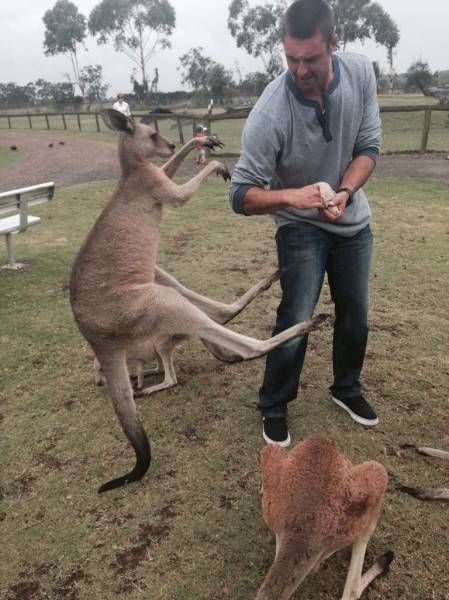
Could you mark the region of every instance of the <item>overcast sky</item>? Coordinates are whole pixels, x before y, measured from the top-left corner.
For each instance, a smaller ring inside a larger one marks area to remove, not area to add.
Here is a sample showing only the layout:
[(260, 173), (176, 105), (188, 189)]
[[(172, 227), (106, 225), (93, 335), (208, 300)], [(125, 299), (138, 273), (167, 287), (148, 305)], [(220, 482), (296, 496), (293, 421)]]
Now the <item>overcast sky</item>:
[[(171, 38), (172, 50), (159, 51), (148, 68), (151, 76), (154, 67), (158, 67), (160, 75), (159, 89), (166, 92), (181, 88), (180, 75), (178, 71), (179, 57), (193, 47), (203, 46), (206, 54), (236, 72), (238, 68), (242, 75), (260, 68), (260, 63), (237, 48), (227, 28), (227, 11), (230, 0), (170, 0), (176, 11), (176, 28)], [(1, 33), (0, 42), (0, 83), (12, 81), (22, 85), (40, 78), (55, 82), (66, 80), (65, 74), (71, 72), (70, 61), (63, 56), (46, 57), (43, 50), (44, 30), (42, 19), (44, 12), (53, 7), (56, 0), (0, 0)], [(377, 0), (397, 23), (401, 37), (395, 57), (395, 64), (397, 72), (404, 72), (414, 60), (421, 58), (429, 64), (432, 70), (449, 69), (449, 0), (427, 0), (423, 2), (408, 0)], [(105, 81), (111, 84), (110, 95), (119, 91), (131, 91), (130, 76), (133, 64), (122, 54), (117, 53), (109, 46), (97, 46), (93, 38), (87, 37), (87, 51), (80, 50), (80, 65), (102, 64)], [(362, 52), (380, 63), (381, 67), (387, 70), (386, 51), (369, 42), (364, 45), (349, 44), (345, 50)], [(87, 17), (99, 0), (72, 0), (80, 12)], [(263, 4), (266, 0), (249, 0), (253, 4)]]

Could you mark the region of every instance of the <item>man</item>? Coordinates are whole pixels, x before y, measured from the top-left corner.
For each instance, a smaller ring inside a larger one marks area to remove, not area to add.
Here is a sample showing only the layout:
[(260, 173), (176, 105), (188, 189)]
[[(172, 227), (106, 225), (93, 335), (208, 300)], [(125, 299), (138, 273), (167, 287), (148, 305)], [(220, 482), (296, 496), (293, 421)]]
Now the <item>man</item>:
[(131, 116), (131, 114), (130, 109), (128, 104), (124, 99), (124, 98), (123, 94), (118, 93), (120, 94), (117, 94), (117, 100), (113, 105), (113, 109), (114, 109), (122, 113), (126, 116)]
[[(378, 417), (363, 396), (359, 379), (364, 360), (367, 338), (368, 281), (372, 246), (369, 205), (362, 187), (374, 169), (380, 147), (380, 123), (374, 72), (368, 59), (357, 54), (336, 53), (337, 39), (333, 12), (325, 0), (296, 0), (285, 12), (283, 24), (283, 41), (288, 70), (268, 85), (250, 114), (243, 132), (241, 157), (233, 173), (230, 198), (234, 211), (246, 215), (271, 214), (277, 227), (276, 239), (281, 277), (282, 299), (278, 309), (274, 334), (297, 322), (310, 318), (318, 300), (326, 272), (336, 314), (333, 343), (333, 384), (330, 388), (332, 400), (357, 422), (367, 426), (377, 425)], [(276, 443), (284, 447), (291, 444), (287, 424), (287, 403), (296, 397), (307, 344), (307, 336), (281, 346), (268, 355), (263, 383), (259, 392), (258, 405), (263, 417), (263, 437), (267, 443)], [(337, 192), (331, 202), (338, 210), (323, 207), (318, 184), (324, 180)]]

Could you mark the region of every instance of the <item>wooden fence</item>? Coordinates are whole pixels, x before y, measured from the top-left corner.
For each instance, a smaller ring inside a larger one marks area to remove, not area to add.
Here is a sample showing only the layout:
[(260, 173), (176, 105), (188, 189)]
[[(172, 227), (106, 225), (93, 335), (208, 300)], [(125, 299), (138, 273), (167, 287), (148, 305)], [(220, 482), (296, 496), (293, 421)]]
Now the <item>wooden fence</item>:
[[(41, 130), (59, 130), (76, 129), (80, 131), (92, 130), (99, 132), (107, 130), (102, 121), (100, 113), (94, 112), (81, 112), (79, 113), (43, 113), (29, 114), (25, 113), (0, 115), (0, 129), (13, 129), (22, 128)], [(202, 116), (191, 114), (175, 114), (139, 112), (133, 114), (139, 118), (145, 116), (159, 132), (161, 122), (170, 120), (175, 122), (178, 132), (179, 140), (182, 145), (185, 141), (184, 128), (187, 123), (189, 130), (191, 124), (193, 135), (199, 122), (208, 127), (208, 134), (213, 133), (214, 126), (217, 122), (248, 118), (249, 110), (238, 111), (215, 114), (207, 114)], [(423, 121), (420, 147), (412, 149), (424, 154), (428, 149), (428, 143), (432, 120), (432, 113), (443, 111), (449, 113), (449, 106), (439, 106), (418, 105), (416, 106), (385, 106), (380, 108), (380, 113), (423, 113)], [(20, 128), (13, 124), (13, 119), (16, 124), (18, 118), (21, 122)], [(449, 150), (449, 129), (448, 132), (448, 146), (444, 150)], [(83, 120), (88, 122), (89, 126), (83, 125)], [(69, 120), (72, 127), (68, 126)]]

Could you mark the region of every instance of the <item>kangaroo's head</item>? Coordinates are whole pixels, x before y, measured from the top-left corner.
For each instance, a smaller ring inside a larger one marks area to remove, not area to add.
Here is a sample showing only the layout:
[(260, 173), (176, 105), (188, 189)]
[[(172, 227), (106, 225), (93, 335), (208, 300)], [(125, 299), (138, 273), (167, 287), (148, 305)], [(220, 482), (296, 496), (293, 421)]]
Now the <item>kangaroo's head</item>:
[(169, 157), (174, 153), (175, 145), (162, 136), (151, 126), (141, 123), (135, 121), (133, 117), (129, 117), (114, 109), (107, 109), (100, 112), (107, 127), (122, 134), (119, 147), (120, 157), (122, 164), (126, 163), (132, 169), (133, 163), (137, 163), (155, 156), (164, 157)]

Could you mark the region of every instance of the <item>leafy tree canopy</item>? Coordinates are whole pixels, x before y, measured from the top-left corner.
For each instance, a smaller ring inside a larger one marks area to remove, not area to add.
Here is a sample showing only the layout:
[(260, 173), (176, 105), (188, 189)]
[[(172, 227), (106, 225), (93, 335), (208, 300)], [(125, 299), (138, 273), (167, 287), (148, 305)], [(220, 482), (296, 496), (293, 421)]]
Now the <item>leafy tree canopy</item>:
[(225, 94), (227, 90), (233, 86), (233, 79), (232, 72), (219, 63), (213, 62), (212, 63), (208, 71), (207, 80), (207, 85), (212, 97), (216, 98), (223, 104), (224, 93)]
[(277, 0), (273, 3), (268, 3), (251, 7), (248, 0), (232, 0), (229, 6), (228, 19), (228, 28), (231, 34), (235, 39), (238, 47), (244, 48), (250, 55), (261, 58), (268, 73), (272, 78), (283, 71), (283, 63), (281, 47), (281, 18), (285, 8), (285, 1)]
[(175, 11), (168, 0), (102, 0), (91, 12), (88, 23), (89, 30), (97, 39), (97, 44), (104, 44), (111, 40), (116, 51), (124, 53), (133, 62), (138, 66), (141, 72), (143, 85), (147, 85), (146, 65), (157, 50), (167, 48), (171, 46), (167, 36), (171, 35), (176, 23)]
[(208, 72), (213, 62), (212, 59), (204, 55), (204, 47), (196, 47), (198, 48), (193, 48), (179, 58), (180, 64), (179, 71), (181, 71), (182, 79), (182, 84), (186, 84), (196, 91), (207, 88)]
[(420, 58), (411, 64), (406, 73), (406, 88), (411, 89), (418, 89), (427, 96), (428, 94), (427, 88), (435, 84), (437, 80), (437, 76), (431, 72), (429, 65)]
[(46, 27), (44, 44), (45, 54), (50, 55), (71, 52), (75, 53), (77, 44), (82, 43), (86, 36), (86, 19), (83, 15), (79, 13), (77, 7), (73, 3), (68, 0), (58, 0), (52, 9), (46, 11), (43, 18), (43, 21)]
[(100, 102), (104, 100), (108, 89), (111, 85), (103, 83), (103, 73), (101, 65), (97, 64), (98, 65), (90, 65), (83, 68), (80, 77), (84, 84), (86, 92), (86, 95), (90, 102)]

